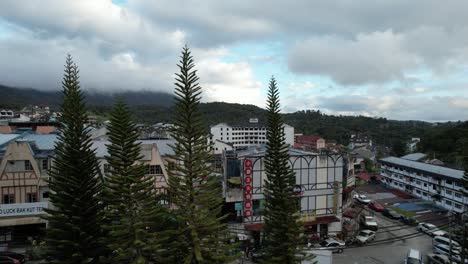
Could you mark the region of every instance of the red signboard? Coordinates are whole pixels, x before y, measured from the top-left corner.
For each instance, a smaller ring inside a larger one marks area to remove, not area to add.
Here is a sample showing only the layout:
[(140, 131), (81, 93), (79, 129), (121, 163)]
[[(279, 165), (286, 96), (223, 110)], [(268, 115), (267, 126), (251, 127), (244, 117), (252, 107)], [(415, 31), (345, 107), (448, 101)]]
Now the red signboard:
[(246, 201), (253, 199), (252, 198), (252, 194), (248, 193), (246, 193), (244, 197)]
[(245, 181), (246, 184), (250, 184), (252, 182), (252, 178), (250, 177), (245, 177), (244, 181)]
[(251, 210), (245, 210), (244, 212), (244, 216), (247, 217), (251, 217), (252, 215), (252, 214)]
[(246, 201), (244, 204), (245, 208), (250, 209), (252, 205), (253, 204), (249, 201)]
[(247, 160), (246, 159), (244, 163), (245, 167), (251, 167), (252, 165), (252, 161), (248, 159)]
[(252, 190), (252, 186), (250, 185), (246, 185), (244, 186), (244, 190), (246, 193), (250, 193)]
[(245, 174), (248, 176), (250, 176), (252, 173), (252, 169), (250, 168), (246, 168), (245, 170)]

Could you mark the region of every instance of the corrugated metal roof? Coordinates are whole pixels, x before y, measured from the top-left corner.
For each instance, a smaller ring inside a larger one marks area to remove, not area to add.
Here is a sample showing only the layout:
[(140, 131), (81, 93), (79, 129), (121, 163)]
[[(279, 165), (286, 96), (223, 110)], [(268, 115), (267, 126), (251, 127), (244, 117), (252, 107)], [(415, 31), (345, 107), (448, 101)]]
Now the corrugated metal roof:
[(464, 173), (462, 170), (458, 170), (440, 166), (409, 160), (401, 158), (393, 157), (388, 157), (380, 159), (381, 161), (391, 163), (397, 165), (403, 166), (431, 173), (453, 178), (460, 179), (462, 178)]
[[(240, 150), (236, 151), (239, 157), (240, 156), (264, 156), (266, 152), (266, 145), (258, 145), (260, 146), (256, 146), (248, 148), (244, 150)], [(287, 153), (291, 156), (295, 156), (314, 155), (318, 155), (318, 153), (317, 152), (313, 152), (297, 149), (290, 147)]]
[(423, 153), (413, 153), (400, 157), (403, 159), (411, 160), (416, 161), (420, 160), (426, 157), (427, 155)]
[[(176, 140), (170, 139), (163, 139), (159, 140), (139, 140), (136, 142), (141, 142), (142, 148), (143, 160), (151, 160), (151, 154), (150, 149), (148, 150), (152, 144), (156, 144), (161, 156), (173, 155), (174, 153), (172, 149), (169, 145), (174, 144)], [(93, 147), (96, 151), (96, 155), (98, 158), (102, 158), (108, 155), (107, 149), (106, 145), (110, 145), (110, 141), (106, 140), (94, 140), (93, 143)]]
[(55, 144), (58, 139), (58, 135), (56, 134), (25, 134), (21, 136), (21, 140), (27, 141), (34, 142), (36, 146), (39, 150), (54, 150), (55, 148)]
[(20, 134), (0, 134), (0, 146), (2, 146), (15, 139), (16, 138), (20, 137)]

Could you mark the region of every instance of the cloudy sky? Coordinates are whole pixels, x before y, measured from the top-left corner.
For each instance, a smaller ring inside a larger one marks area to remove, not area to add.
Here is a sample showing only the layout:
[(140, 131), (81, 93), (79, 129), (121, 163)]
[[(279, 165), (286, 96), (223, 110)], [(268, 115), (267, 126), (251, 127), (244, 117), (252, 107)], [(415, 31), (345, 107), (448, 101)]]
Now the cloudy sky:
[(85, 89), (112, 91), (119, 90), (152, 90), (172, 92), (174, 75), (181, 47), (186, 43), (192, 50), (204, 91), (204, 101), (219, 101), (254, 104), (264, 108), (268, 80), (273, 75), (277, 78), (280, 88), (283, 111), (290, 112), (305, 109), (319, 109), (324, 113), (376, 116), (402, 120), (415, 119), (431, 121), (468, 120), (468, 1), (412, 0), (377, 1), (373, 0), (284, 1), (152, 0), (55, 0), (29, 1), (1, 0), (0, 5), (0, 84), (47, 89), (59, 89), (65, 55), (70, 52), (80, 67), (82, 84)]

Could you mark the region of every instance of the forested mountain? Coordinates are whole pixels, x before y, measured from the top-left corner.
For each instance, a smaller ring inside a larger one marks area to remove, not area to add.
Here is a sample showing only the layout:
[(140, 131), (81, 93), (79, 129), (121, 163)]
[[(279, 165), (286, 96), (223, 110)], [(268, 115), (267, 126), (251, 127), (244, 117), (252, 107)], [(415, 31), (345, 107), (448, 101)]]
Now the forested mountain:
[(464, 144), (468, 144), (468, 121), (451, 123), (451, 126), (446, 126), (445, 128), (434, 131), (435, 130), (429, 130), (422, 136), (421, 141), (418, 146), (419, 150), (430, 155), (430, 157), (435, 157), (446, 163), (458, 165), (460, 167), (462, 164), (462, 158), (460, 154)]
[[(361, 133), (369, 135), (379, 145), (392, 146), (398, 141), (405, 141), (413, 137), (422, 137), (422, 151), (435, 151), (437, 156), (450, 156), (454, 151), (454, 144), (467, 133), (461, 124), (455, 122), (439, 123), (435, 124), (421, 121), (397, 121), (384, 118), (375, 118), (360, 116), (340, 116), (326, 115), (318, 111), (307, 110), (283, 114), (286, 123), (295, 127), (295, 132), (311, 135), (319, 135), (329, 139), (337, 140), (340, 144), (347, 144), (351, 133)], [(173, 111), (172, 107), (173, 101), (172, 95), (166, 93), (145, 91), (133, 92), (131, 91), (111, 94), (86, 92), (86, 98), (90, 110), (96, 114), (106, 116), (115, 100), (116, 96), (122, 97), (131, 108), (138, 122), (150, 124), (157, 122), (171, 122)], [(265, 110), (253, 105), (234, 104), (219, 102), (202, 103), (200, 109), (208, 126), (222, 122), (234, 123), (245, 122), (251, 117), (257, 117), (262, 120), (265, 114)], [(22, 89), (4, 86), (0, 86), (0, 107), (5, 107), (17, 109), (29, 104), (48, 104), (56, 108), (60, 102), (62, 96), (60, 91), (42, 91), (31, 89)]]

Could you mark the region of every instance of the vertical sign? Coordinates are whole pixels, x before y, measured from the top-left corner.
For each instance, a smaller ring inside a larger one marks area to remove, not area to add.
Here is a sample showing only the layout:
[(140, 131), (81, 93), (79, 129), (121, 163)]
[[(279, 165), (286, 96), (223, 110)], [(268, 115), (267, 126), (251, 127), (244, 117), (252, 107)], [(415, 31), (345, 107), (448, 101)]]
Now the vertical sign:
[(338, 210), (338, 201), (340, 193), (339, 192), (340, 183), (337, 181), (335, 181), (334, 184), (334, 188), (333, 205), (333, 213), (336, 214), (337, 214)]
[(247, 158), (244, 162), (244, 176), (245, 174), (244, 181), (244, 218), (248, 218), (252, 216), (252, 161), (248, 159)]

